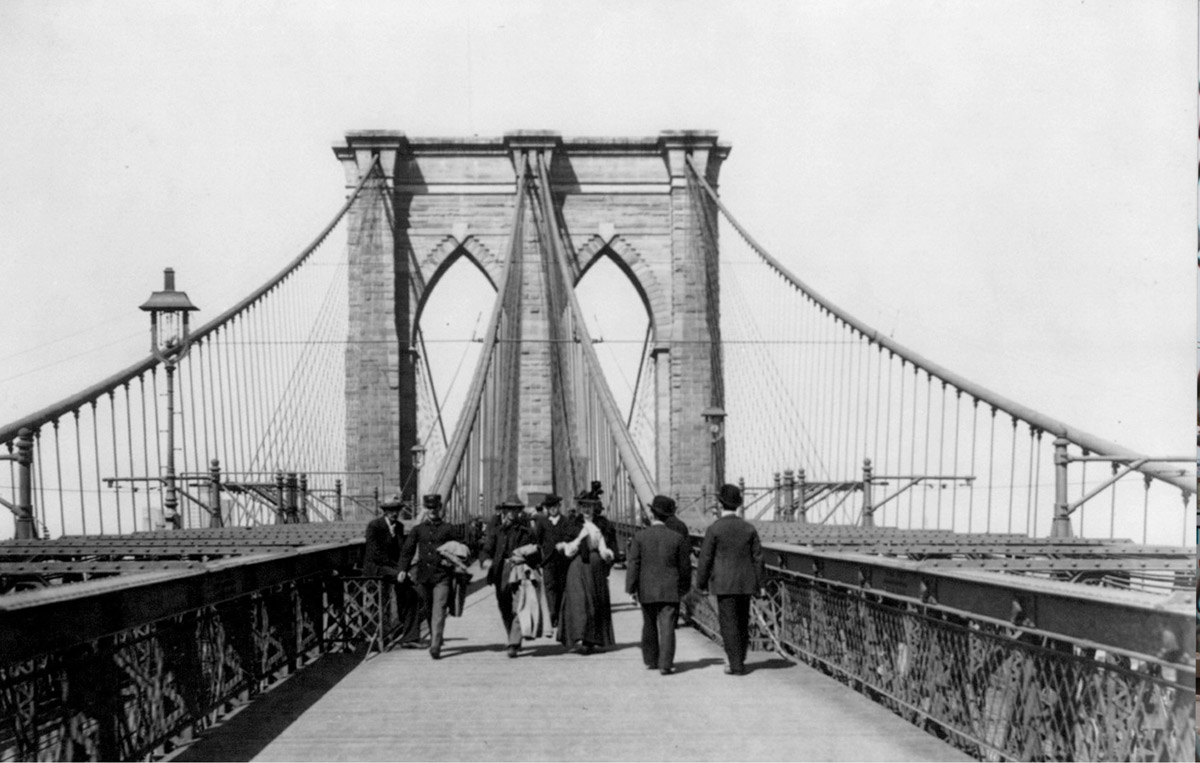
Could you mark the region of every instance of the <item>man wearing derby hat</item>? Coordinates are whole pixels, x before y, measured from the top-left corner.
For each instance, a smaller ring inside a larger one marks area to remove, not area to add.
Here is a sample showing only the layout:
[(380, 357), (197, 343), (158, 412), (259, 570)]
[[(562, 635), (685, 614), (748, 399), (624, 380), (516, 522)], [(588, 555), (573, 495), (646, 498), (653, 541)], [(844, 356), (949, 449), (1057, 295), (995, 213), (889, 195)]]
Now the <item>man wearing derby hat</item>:
[(765, 583), (765, 569), (760, 540), (756, 530), (750, 523), (736, 515), (742, 499), (740, 488), (726, 483), (717, 493), (722, 515), (707, 528), (700, 552), (697, 567), (696, 588), (703, 593), (708, 589), (717, 597), (719, 628), (728, 662), (726, 674), (741, 675), (745, 673), (745, 660), (749, 643), (749, 620), (751, 597), (762, 594)]
[[(500, 514), (500, 523), (486, 540), (481, 556), (482, 563), (487, 569), (487, 580), (495, 587), (495, 597), (506, 634), (506, 652), (511, 659), (517, 657), (524, 636), (515, 607), (515, 594), (517, 589), (509, 578), (511, 567), (504, 562), (513, 560), (514, 552), (524, 546), (535, 544), (534, 532), (524, 518), (525, 504), (514, 494), (497, 507)], [(522, 556), (522, 562), (532, 567), (538, 566), (540, 553), (535, 552), (533, 558)], [(528, 634), (532, 637), (539, 634)]]
[(667, 496), (657, 495), (649, 506), (653, 519), (650, 526), (637, 532), (630, 543), (626, 579), (626, 590), (641, 607), (643, 621), (641, 648), (644, 664), (647, 669), (659, 669), (664, 676), (674, 672), (675, 626), (681, 600), (691, 586), (690, 544), (682, 535), (666, 526), (665, 519), (674, 516), (675, 502)]
[(382, 516), (370, 521), (366, 527), (362, 569), (364, 575), (390, 578), (393, 583), (401, 625), (399, 640), (400, 645), (406, 647), (418, 645), (420, 632), (420, 604), (415, 591), (402, 575), (399, 560), (405, 537), (405, 528), (398, 518), (408, 506), (398, 494), (392, 494), (379, 504)]
[[(690, 536), (690, 531), (688, 527), (676, 514), (676, 502), (666, 496), (656, 496), (650, 507), (651, 518), (660, 521), (668, 528), (680, 534), (686, 541)], [(652, 520), (643, 514), (643, 522), (652, 523)]]
[(450, 601), (451, 583), (454, 568), (438, 551), (439, 547), (450, 541), (466, 542), (463, 531), (446, 523), (442, 520), (442, 497), (438, 494), (424, 495), (425, 520), (414, 528), (408, 537), (401, 552), (399, 562), (401, 582), (406, 578), (406, 572), (415, 555), (418, 561), (412, 577), (418, 594), (421, 598), (423, 619), (428, 620), (431, 636), (429, 653), (434, 660), (440, 659), (446, 618)]
[(541, 551), (542, 561), (543, 584), (549, 609), (549, 615), (552, 629), (557, 627), (563, 592), (570, 561), (556, 546), (560, 543), (568, 543), (574, 539), (580, 528), (580, 523), (563, 515), (561, 510), (562, 498), (552, 493), (545, 496), (542, 503), (546, 510), (535, 517), (534, 532), (535, 540)]

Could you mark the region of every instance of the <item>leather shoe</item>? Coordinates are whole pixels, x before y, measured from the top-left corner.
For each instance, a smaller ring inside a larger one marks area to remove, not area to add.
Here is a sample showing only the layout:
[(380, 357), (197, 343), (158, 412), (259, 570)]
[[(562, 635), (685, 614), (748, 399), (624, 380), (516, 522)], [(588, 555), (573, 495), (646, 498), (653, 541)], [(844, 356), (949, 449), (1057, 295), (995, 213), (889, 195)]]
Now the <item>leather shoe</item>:
[(509, 658), (516, 658), (518, 655), (518, 647), (514, 646), (509, 646), (507, 649), (507, 654)]
[(727, 675), (745, 675), (745, 669), (735, 669), (726, 665), (724, 672)]
[(429, 653), (430, 653), (431, 658), (435, 660), (439, 660), (441, 655), (440, 654), (440, 650), (431, 648)]
[(675, 672), (673, 667), (669, 668), (665, 668), (660, 670), (661, 675), (671, 675)]

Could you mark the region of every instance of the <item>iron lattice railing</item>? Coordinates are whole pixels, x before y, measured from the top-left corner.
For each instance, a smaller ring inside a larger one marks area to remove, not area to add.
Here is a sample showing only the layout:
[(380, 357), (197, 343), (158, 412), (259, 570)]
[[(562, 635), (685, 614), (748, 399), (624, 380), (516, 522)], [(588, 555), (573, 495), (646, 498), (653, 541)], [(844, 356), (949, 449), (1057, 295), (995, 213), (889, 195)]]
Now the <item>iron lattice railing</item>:
[[(753, 603), (751, 648), (772, 650), (789, 659), (812, 666), (848, 684), (912, 722), (980, 760), (1075, 760), (1146, 761), (1191, 759), (1195, 736), (1193, 674), (1166, 659), (1108, 651), (981, 617), (967, 617), (934, 604), (827, 581), (772, 567), (767, 597)], [(708, 598), (693, 593), (684, 605), (695, 626), (720, 641), (715, 608)]]
[(398, 623), (394, 606), (388, 606), (387, 587), (377, 579), (319, 574), (287, 582), (76, 645), (14, 662), (0, 662), (0, 760), (136, 760), (156, 757), (170, 750), (175, 741), (205, 728), (235, 706), (250, 700), (336, 643), (367, 643), (379, 647)]

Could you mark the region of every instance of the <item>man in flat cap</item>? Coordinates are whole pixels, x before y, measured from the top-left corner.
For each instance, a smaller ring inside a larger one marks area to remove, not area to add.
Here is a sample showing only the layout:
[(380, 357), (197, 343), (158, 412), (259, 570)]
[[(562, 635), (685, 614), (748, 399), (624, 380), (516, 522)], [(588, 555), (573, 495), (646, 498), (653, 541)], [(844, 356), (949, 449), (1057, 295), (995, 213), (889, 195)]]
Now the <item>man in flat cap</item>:
[(551, 493), (543, 498), (542, 505), (545, 509), (544, 513), (539, 513), (535, 519), (534, 531), (535, 541), (541, 550), (542, 560), (543, 585), (549, 609), (549, 615), (552, 629), (557, 627), (563, 592), (570, 561), (556, 546), (560, 543), (570, 543), (579, 532), (580, 523), (562, 515), (562, 497)]
[(667, 496), (654, 496), (650, 509), (653, 518), (650, 526), (637, 532), (630, 543), (626, 576), (626, 589), (641, 607), (643, 623), (641, 642), (643, 661), (647, 669), (658, 669), (663, 676), (674, 672), (675, 628), (680, 602), (691, 586), (690, 544), (684, 536), (666, 526), (665, 519), (674, 516), (675, 502)]
[(466, 539), (461, 529), (445, 523), (442, 517), (442, 497), (438, 494), (424, 495), (425, 520), (416, 526), (409, 535), (402, 549), (399, 561), (401, 581), (405, 580), (407, 570), (415, 555), (418, 560), (412, 577), (422, 605), (422, 616), (429, 624), (431, 638), (429, 652), (433, 659), (440, 659), (446, 618), (450, 601), (451, 581), (455, 567), (438, 552), (439, 547), (450, 541), (465, 543)]
[(749, 642), (749, 619), (751, 599), (755, 595), (762, 595), (766, 577), (760, 539), (754, 526), (736, 515), (742, 500), (741, 490), (736, 486), (726, 483), (718, 491), (721, 516), (708, 527), (702, 544), (697, 565), (696, 588), (704, 594), (709, 588), (717, 599), (719, 627), (728, 662), (724, 672), (733, 675), (743, 675)]
[[(525, 504), (514, 494), (497, 507), (500, 515), (500, 523), (486, 540), (481, 556), (481, 562), (487, 569), (487, 579), (495, 588), (495, 595), (506, 635), (506, 652), (511, 659), (517, 657), (524, 636), (515, 606), (516, 587), (509, 578), (510, 567), (505, 561), (513, 561), (514, 553), (520, 548), (535, 545), (534, 533), (524, 516)], [(540, 562), (540, 553), (536, 552), (534, 557), (521, 556), (525, 564), (536, 568)]]

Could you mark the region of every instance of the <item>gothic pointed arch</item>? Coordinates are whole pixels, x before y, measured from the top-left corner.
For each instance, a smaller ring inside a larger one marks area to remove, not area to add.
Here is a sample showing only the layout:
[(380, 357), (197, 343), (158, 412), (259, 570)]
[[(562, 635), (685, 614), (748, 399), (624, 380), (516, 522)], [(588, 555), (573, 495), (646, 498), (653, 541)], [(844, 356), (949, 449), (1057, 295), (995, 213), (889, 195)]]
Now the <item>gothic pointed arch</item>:
[(659, 336), (659, 330), (670, 326), (670, 306), (668, 297), (649, 265), (634, 247), (618, 234), (606, 238), (594, 233), (577, 251), (576, 260), (580, 265), (575, 285), (579, 283), (591, 268), (604, 256), (608, 256), (629, 279), (646, 309), (655, 341), (666, 338)]
[(489, 248), (473, 236), (469, 235), (460, 241), (455, 235), (447, 235), (423, 258), (417, 262), (424, 286), (418, 295), (412, 323), (413, 341), (420, 322), (421, 317), (430, 295), (438, 282), (451, 267), (461, 258), (465, 258), (479, 269), (494, 291), (504, 265)]

